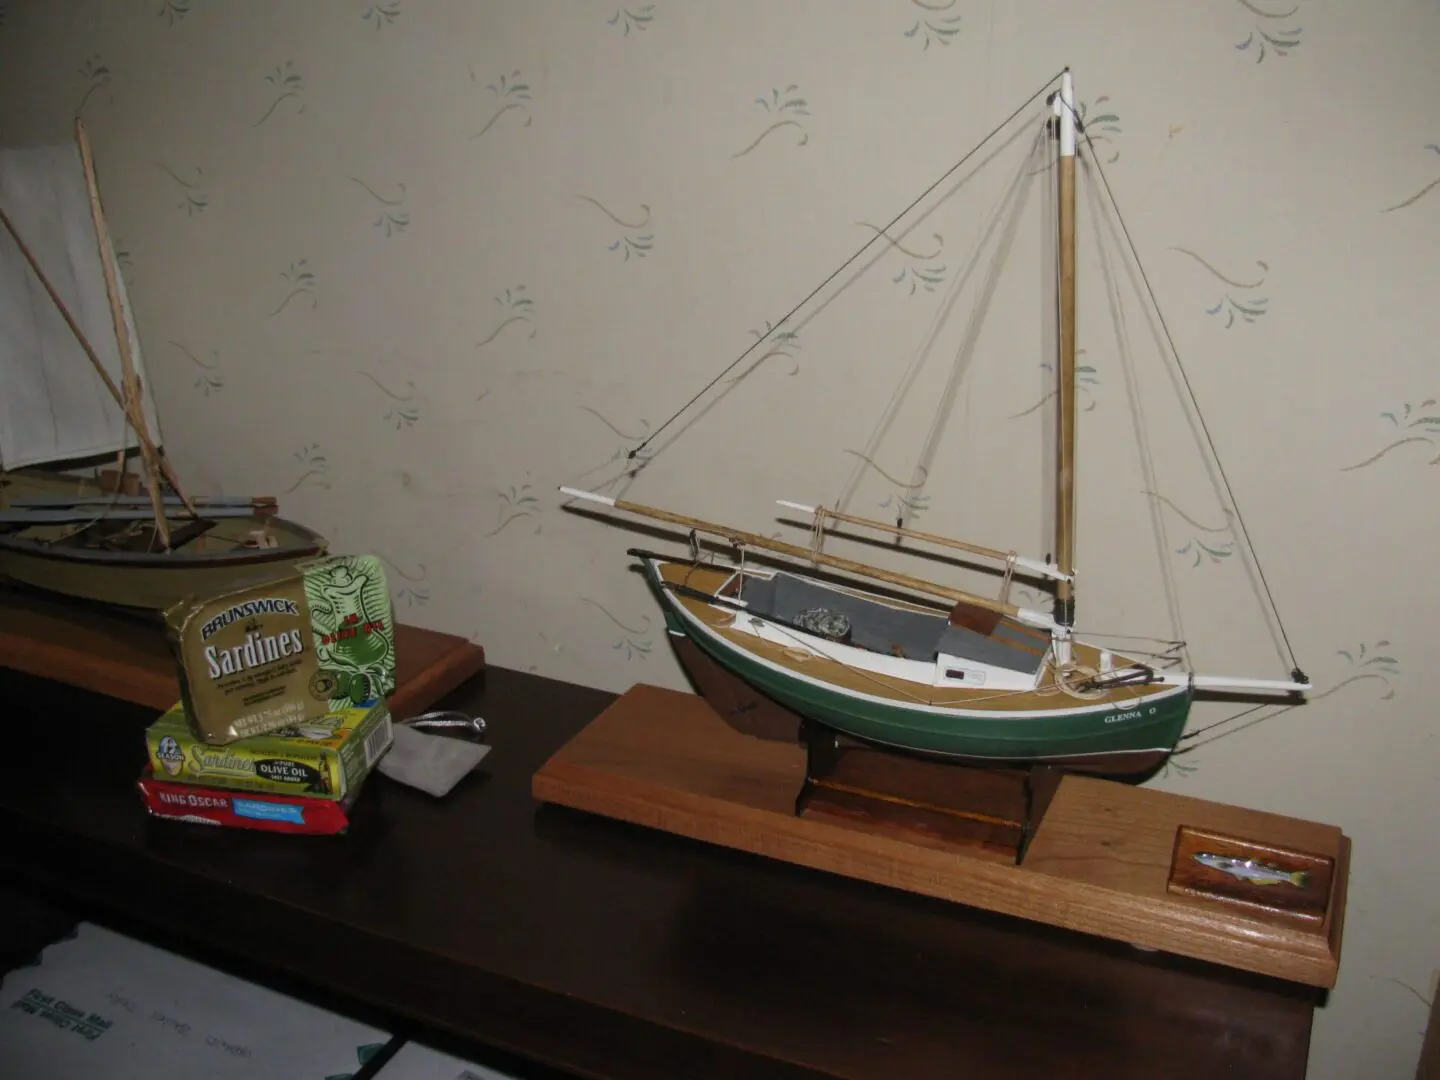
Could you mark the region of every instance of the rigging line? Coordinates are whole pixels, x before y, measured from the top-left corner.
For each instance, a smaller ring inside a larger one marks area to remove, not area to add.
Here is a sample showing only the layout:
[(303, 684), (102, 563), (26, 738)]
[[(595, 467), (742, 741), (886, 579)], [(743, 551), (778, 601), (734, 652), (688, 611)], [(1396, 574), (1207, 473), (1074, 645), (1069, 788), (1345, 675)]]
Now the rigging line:
[[(1259, 716), (1238, 727), (1211, 737), (1193, 745), (1175, 751), (1173, 756), (1189, 753), (1220, 739), (1235, 734), (1297, 707), (1297, 705), (1290, 704), (1279, 706), (1267, 706), (1276, 708), (1274, 712)], [(1221, 721), (1181, 737), (1186, 738), (1215, 726), (1237, 719), (1259, 708), (1268, 707), (1261, 705)]]
[[(1139, 462), (1147, 490), (1158, 489), (1151, 435), (1146, 416), (1125, 315), (1125, 305), (1109, 248), (1102, 243), (1097, 245), (1097, 256), (1108, 299), (1114, 314), (1117, 353), (1125, 383)], [(1171, 548), (1163, 508), (1153, 499), (1148, 499), (1145, 505), (1151, 519), (1157, 546), (1157, 560), (1172, 627), (1187, 666), (1191, 665), (1183, 611), (1170, 559)], [(1086, 184), (1086, 194), (1097, 222), (1103, 218), (1103, 208), (1092, 184)], [(1085, 170), (1091, 168), (1088, 155), (1084, 160)]]
[(1261, 703), (1204, 726), (1183, 734), (1180, 739), (1181, 742), (1192, 739), (1201, 734), (1212, 729), (1232, 722), (1264, 708), (1273, 707), (1273, 703)]
[[(1024, 208), (1030, 197), (1031, 179), (1026, 176), (1026, 166), (1043, 139), (1043, 130), (1031, 144), (1030, 152), (1022, 163), (1007, 200), (1011, 204), (1008, 226), (996, 232), (994, 249), (985, 278), (977, 282), (977, 293), (966, 331), (956, 350), (955, 361), (940, 395), (915, 467), (914, 480), (923, 482), (921, 478), (928, 478), (948, 419), (953, 411), (959, 387), (972, 360), (978, 339), (986, 321), (985, 317), (999, 283), (1002, 267), (1013, 245), (1015, 232), (1022, 218)], [(897, 521), (903, 523), (906, 506), (902, 503), (897, 510)]]
[(1060, 78), (1062, 73), (1057, 73), (950, 168), (938, 178), (859, 249), (829, 275), (775, 324), (769, 333), (761, 336), (674, 414), (627, 454), (632, 459), (664, 430), (739, 364), (775, 331), (793, 316), (878, 240), (945, 181), (962, 167), (985, 145), (1043, 94)]
[[(930, 355), (945, 323), (978, 266), (984, 249), (1006, 212), (1006, 207), (1024, 181), (1025, 163), (1034, 150), (1033, 143), (1013, 181), (1004, 191), (987, 219), (990, 223), (983, 231), (963, 272), (956, 274), (941, 304), (936, 308), (924, 335), (909, 364), (899, 379), (866, 444), (864, 452), (836, 505), (843, 513), (854, 497), (865, 475), (867, 464), (873, 467), (881, 443), (895, 421), (900, 404), (909, 393)], [(901, 485), (897, 479), (892, 482), (910, 494), (904, 497), (913, 497), (926, 480), (923, 462), (918, 460), (909, 485)], [(903, 525), (903, 514), (897, 514), (897, 520)]]
[(1143, 266), (1137, 248), (1125, 223), (1092, 141), (1079, 115), (1073, 107), (1068, 107), (1091, 152), (1091, 159), (1101, 180), (1141, 276), (1189, 396), (1231, 503), (1235, 508), (1235, 515), (1268, 599), (1279, 630), (1294, 669), (1292, 674), (1296, 681), (1307, 681), (1303, 676), (1277, 606), (1244, 522), (1235, 496), (1187, 375), (1160, 305)]

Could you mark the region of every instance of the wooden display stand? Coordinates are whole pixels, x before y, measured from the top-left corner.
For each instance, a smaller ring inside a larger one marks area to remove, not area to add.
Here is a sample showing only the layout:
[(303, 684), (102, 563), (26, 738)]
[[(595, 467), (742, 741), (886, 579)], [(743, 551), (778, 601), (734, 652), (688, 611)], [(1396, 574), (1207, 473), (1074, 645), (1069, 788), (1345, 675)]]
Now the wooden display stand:
[[(0, 665), (162, 711), (180, 699), (176, 665), (159, 624), (56, 601), (14, 588), (0, 587)], [(485, 667), (483, 648), (460, 637), (402, 624), (396, 626), (397, 689), (387, 700), (392, 714), (399, 719), (421, 712)]]
[[(1350, 844), (1339, 828), (1074, 774), (1048, 776), (1021, 793), (1002, 770), (966, 770), (955, 775), (995, 786), (1012, 810), (986, 814), (972, 789), (967, 797), (938, 797), (936, 786), (893, 779), (887, 792), (873, 782), (886, 771), (876, 762), (864, 767), (815, 746), (758, 737), (735, 730), (700, 697), (641, 684), (628, 691), (551, 758), (532, 778), (537, 799), (821, 870), (1151, 948), (1319, 987), (1334, 987), (1340, 957)], [(1192, 859), (1195, 852), (1237, 861), (1258, 855), (1296, 875), (1301, 885), (1262, 885)], [(1304, 894), (1285, 904), (1285, 887)]]

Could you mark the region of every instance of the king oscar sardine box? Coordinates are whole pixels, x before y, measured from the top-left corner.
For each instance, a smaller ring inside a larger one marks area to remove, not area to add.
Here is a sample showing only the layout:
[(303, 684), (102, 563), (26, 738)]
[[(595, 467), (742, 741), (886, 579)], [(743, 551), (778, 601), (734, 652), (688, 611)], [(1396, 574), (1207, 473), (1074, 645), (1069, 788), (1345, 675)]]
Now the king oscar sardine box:
[(191, 823), (292, 834), (337, 835), (347, 832), (351, 822), (351, 812), (362, 788), (353, 788), (342, 801), (301, 795), (284, 795), (232, 790), (195, 784), (163, 781), (154, 775), (153, 765), (147, 764), (137, 785), (147, 810), (152, 816)]
[(298, 562), (285, 572), (255, 579), (213, 597), (189, 598), (165, 611), (167, 632), (178, 663), (181, 698), (197, 735), (207, 744), (222, 745), (276, 730), (393, 693), (396, 685), (395, 629), (387, 579), (381, 562), (374, 556), (332, 555)]
[(358, 787), (393, 742), (393, 726), (388, 706), (382, 698), (361, 706), (344, 709), (275, 731), (221, 746), (201, 742), (189, 722), (182, 702), (172, 707), (146, 730), (149, 764), (158, 780), (234, 790), (341, 800)]

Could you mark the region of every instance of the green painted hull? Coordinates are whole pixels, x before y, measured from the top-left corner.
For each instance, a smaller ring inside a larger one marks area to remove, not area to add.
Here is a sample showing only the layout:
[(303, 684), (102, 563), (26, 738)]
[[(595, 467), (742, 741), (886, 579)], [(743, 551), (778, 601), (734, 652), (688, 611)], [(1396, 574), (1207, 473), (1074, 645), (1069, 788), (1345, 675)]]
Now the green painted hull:
[(1118, 776), (1153, 770), (1175, 748), (1188, 718), (1192, 697), (1188, 688), (1120, 708), (1112, 704), (1089, 706), (1075, 699), (1072, 712), (1028, 717), (997, 712), (989, 715), (923, 709), (904, 703), (856, 693), (797, 676), (766, 663), (720, 637), (699, 631), (682, 613), (672, 595), (661, 584), (653, 564), (646, 563), (647, 576), (661, 602), (669, 632), (686, 638), (729, 674), (794, 713), (845, 734), (877, 744), (934, 757), (1006, 763), (1065, 763), (1079, 770)]

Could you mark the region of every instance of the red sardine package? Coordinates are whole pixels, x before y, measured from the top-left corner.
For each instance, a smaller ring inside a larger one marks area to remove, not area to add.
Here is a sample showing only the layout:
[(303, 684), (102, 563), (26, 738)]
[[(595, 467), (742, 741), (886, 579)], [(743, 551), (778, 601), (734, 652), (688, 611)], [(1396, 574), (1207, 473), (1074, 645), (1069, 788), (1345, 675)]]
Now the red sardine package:
[(343, 800), (223, 789), (187, 783), (175, 783), (157, 778), (148, 763), (137, 784), (147, 809), (153, 816), (196, 823), (294, 834), (333, 835), (344, 833), (350, 825), (350, 810), (358, 791)]

